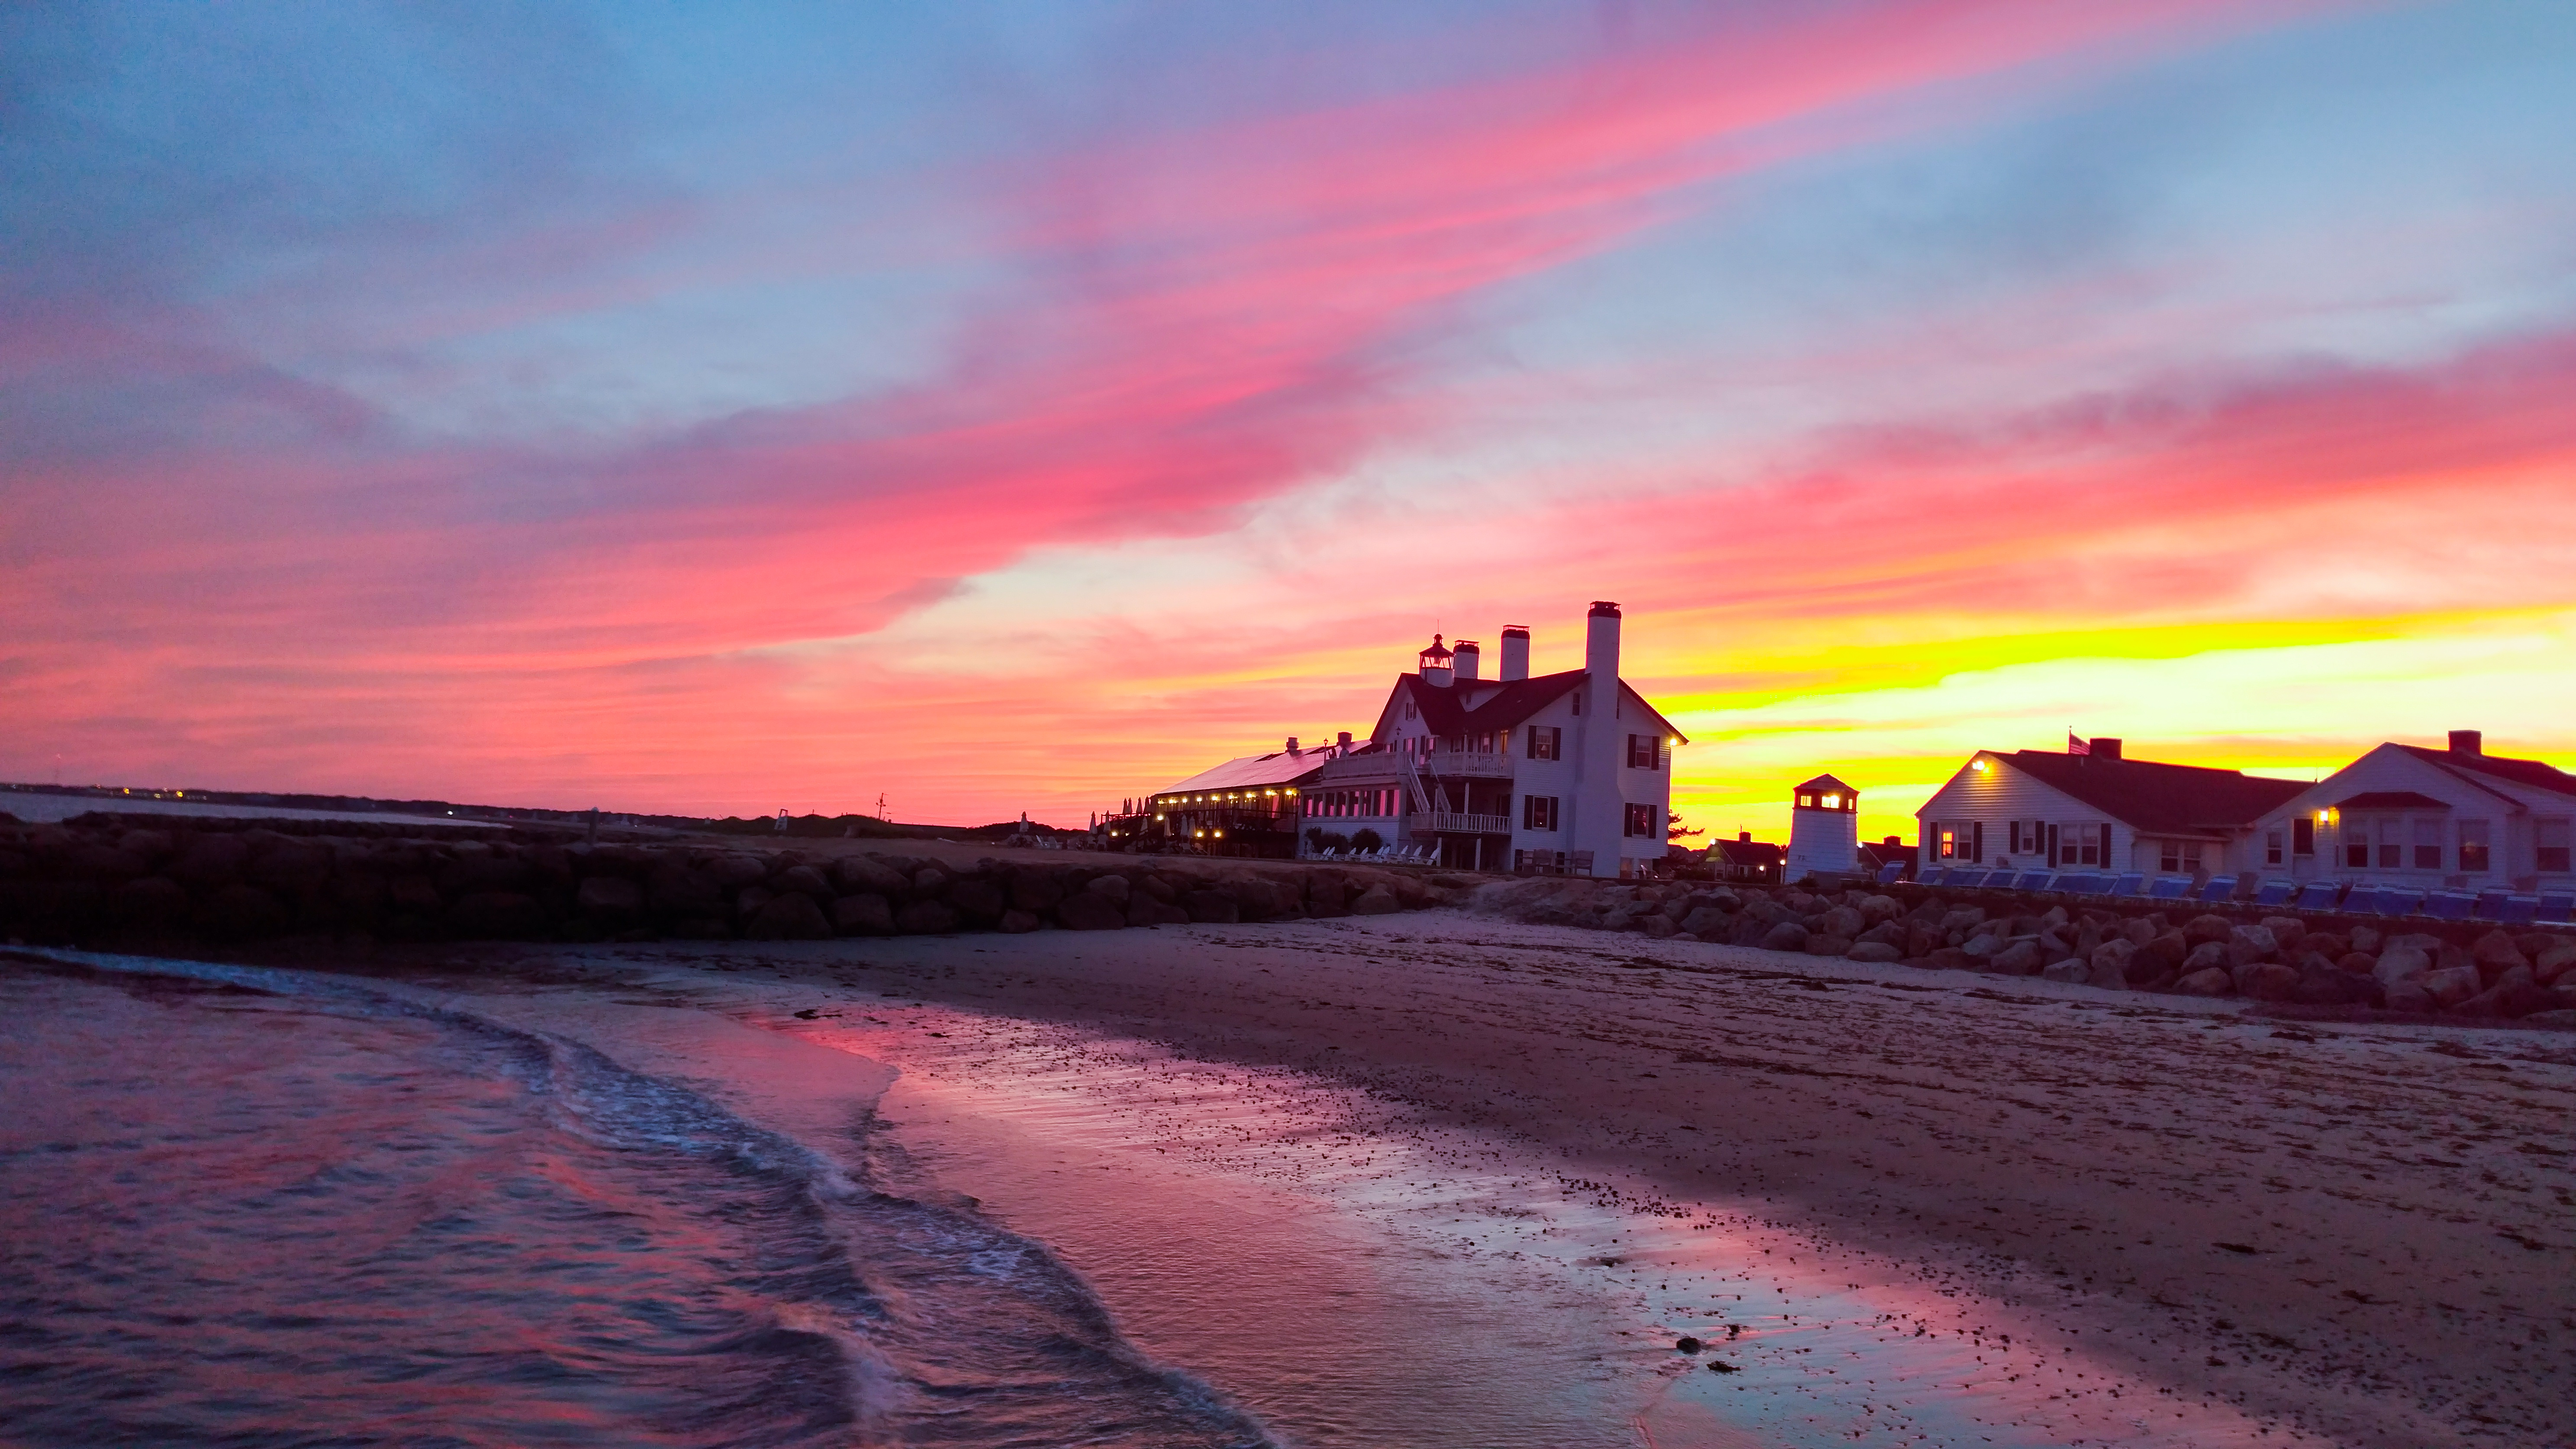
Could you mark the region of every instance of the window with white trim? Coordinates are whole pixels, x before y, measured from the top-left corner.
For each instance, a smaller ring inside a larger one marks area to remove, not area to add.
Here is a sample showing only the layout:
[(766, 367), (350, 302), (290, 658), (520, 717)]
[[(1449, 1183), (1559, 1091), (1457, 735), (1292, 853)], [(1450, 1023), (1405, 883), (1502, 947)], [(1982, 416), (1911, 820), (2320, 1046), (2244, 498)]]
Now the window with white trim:
[(2534, 822), (2535, 868), (2540, 873), (2565, 874), (2571, 872), (2571, 821), (2566, 818), (2544, 819)]
[(2484, 820), (2463, 820), (2458, 822), (2458, 871), (2464, 874), (2482, 874), (2491, 870), (2490, 843), (2491, 822)]

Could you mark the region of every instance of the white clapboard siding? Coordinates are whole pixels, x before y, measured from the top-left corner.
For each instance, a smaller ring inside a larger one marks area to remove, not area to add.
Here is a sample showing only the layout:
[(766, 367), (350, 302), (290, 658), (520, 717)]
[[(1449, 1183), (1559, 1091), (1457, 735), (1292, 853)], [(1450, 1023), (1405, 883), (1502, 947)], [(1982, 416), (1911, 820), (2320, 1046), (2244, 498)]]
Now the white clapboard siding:
[[(2109, 870), (2140, 869), (2132, 863), (2138, 844), (2132, 827), (1996, 759), (1986, 772), (1965, 766), (1916, 813), (1921, 860), (1926, 867), (1937, 864), (1938, 830), (1955, 822), (1983, 822), (1985, 830), (1984, 863), (2047, 868), (2047, 862), (2037, 855), (2011, 852), (2010, 821), (2053, 823), (2063, 832), (2084, 824), (2109, 824)], [(2219, 852), (2214, 845), (2209, 849), (2213, 859)]]

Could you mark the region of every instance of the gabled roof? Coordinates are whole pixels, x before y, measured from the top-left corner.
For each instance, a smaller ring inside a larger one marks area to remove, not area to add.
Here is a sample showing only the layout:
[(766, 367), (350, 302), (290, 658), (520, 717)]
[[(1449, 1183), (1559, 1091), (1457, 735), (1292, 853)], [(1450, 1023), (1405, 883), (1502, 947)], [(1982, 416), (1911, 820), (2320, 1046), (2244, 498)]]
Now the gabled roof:
[(2240, 771), (2175, 765), (2112, 757), (2026, 750), (1988, 755), (2144, 834), (2185, 834), (2249, 826), (2259, 817), (2311, 787), (2311, 783), (2246, 775)]
[(2368, 791), (2335, 803), (2332, 808), (2340, 812), (2397, 809), (2429, 809), (2446, 810), (2451, 808), (2449, 804), (2413, 791)]
[(1709, 850), (1734, 864), (1748, 866), (1778, 864), (1785, 858), (1785, 846), (1755, 841), (1720, 840), (1711, 843)]
[(1188, 792), (1282, 786), (1298, 783), (1321, 769), (1331, 755), (1330, 747), (1320, 747), (1293, 754), (1283, 751), (1231, 760), (1153, 793), (1157, 796)]
[(1834, 791), (1849, 795), (1857, 793), (1853, 788), (1830, 774), (1823, 774), (1793, 787), (1793, 791), (1799, 793), (1809, 792)]
[(2427, 747), (2399, 744), (2397, 748), (2423, 761), (2459, 774), (2480, 776), (2576, 798), (2576, 777), (2540, 761), (2455, 752)]
[[(1399, 673), (1371, 736), (1382, 737), (1391, 722), (1396, 701), (1410, 689), (1430, 734), (1453, 735), (1505, 730), (1518, 725), (1587, 681), (1588, 670), (1575, 670), (1494, 685), (1493, 681), (1472, 681), (1443, 687), (1426, 684), (1418, 673)], [(1621, 689), (1669, 737), (1687, 742), (1678, 730), (1623, 679)], [(1472, 709), (1463, 702), (1473, 694), (1484, 696)]]

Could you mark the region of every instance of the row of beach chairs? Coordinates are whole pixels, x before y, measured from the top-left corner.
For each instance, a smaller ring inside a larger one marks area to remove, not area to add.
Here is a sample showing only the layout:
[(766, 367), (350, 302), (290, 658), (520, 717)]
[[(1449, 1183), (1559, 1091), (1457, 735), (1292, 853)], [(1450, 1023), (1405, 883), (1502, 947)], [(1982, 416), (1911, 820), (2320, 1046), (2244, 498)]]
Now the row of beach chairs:
[[(2457, 921), (2486, 921), (2501, 925), (2576, 924), (2576, 891), (2560, 890), (2526, 894), (2500, 889), (2440, 890), (2329, 880), (2302, 882), (2274, 879), (2259, 882), (2249, 904), (2302, 912)], [(1996, 889), (2074, 897), (2142, 898), (2147, 900), (2228, 904), (2240, 902), (2241, 882), (2234, 876), (2219, 876), (2196, 888), (2191, 877), (2073, 872), (1990, 870), (1976, 867), (1934, 868), (1923, 873), (1921, 884), (1949, 889)], [(1904, 868), (1895, 864), (1880, 871), (1879, 883), (1892, 884)]]
[(1430, 843), (1421, 843), (1410, 846), (1386, 845), (1373, 850), (1361, 850), (1353, 848), (1338, 848), (1305, 857), (1315, 861), (1359, 863), (1428, 865), (1436, 858), (1437, 847)]

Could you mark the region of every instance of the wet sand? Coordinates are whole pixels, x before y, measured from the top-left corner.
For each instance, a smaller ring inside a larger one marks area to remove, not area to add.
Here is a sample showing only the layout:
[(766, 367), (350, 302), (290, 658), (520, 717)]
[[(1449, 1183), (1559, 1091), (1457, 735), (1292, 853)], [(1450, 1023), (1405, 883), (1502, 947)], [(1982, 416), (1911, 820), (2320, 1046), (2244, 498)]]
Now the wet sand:
[[(1446, 911), (1360, 921), (801, 944), (442, 952), (460, 967), (516, 961), (527, 974), (718, 975), (777, 1005), (780, 1029), (865, 1040), (916, 1076), (926, 1149), (1043, 1219), (1048, 1198), (1010, 1151), (960, 1146), (1006, 1085), (1129, 1083), (1116, 1108), (1129, 1149), (1149, 1129), (1244, 1174), (1315, 1175), (1346, 1200), (1460, 1213), (1460, 1253), (1626, 1283), (1637, 1329), (1816, 1329), (1813, 1344), (1742, 1349), (1749, 1379), (1819, 1348), (1910, 1392), (1983, 1395), (1998, 1412), (2087, 1422), (2092, 1442), (2144, 1442), (2152, 1418), (2171, 1442), (2298, 1441), (2367, 1445), (2562, 1444), (2576, 1436), (2576, 1050), (2555, 1034), (2449, 1028), (2292, 1025), (2198, 1003), (1590, 933), (1512, 926)], [(1628, 1369), (1688, 1386), (1642, 1412), (1636, 1442), (1728, 1444), (1845, 1436), (1728, 1402), (1720, 1391), (1759, 1396), (1638, 1340)], [(1226, 1128), (1187, 1092), (1160, 1106), (1139, 1084), (1178, 1069), (1222, 1070), (1238, 1092), (1277, 1072), (1344, 1088), (1337, 1168), (1325, 1134)], [(1376, 1149), (1438, 1194), (1398, 1204), (1349, 1165)], [(1590, 1233), (1621, 1243), (1588, 1264), (1541, 1261)], [(1166, 1054), (1163, 1069), (1095, 1059), (1119, 1040)], [(1539, 1220), (1513, 1239), (1512, 1195)], [(1702, 1303), (1731, 1275), (1745, 1300)]]

